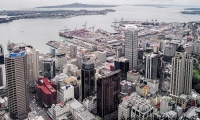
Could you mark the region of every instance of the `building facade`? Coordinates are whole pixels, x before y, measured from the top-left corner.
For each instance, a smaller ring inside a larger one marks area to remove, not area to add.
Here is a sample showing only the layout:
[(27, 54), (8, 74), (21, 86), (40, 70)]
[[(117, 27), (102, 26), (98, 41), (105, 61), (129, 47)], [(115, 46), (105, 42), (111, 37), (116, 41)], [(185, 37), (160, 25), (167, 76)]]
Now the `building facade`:
[(56, 104), (57, 102), (57, 86), (54, 82), (50, 82), (48, 78), (44, 78), (44, 79), (39, 80), (37, 85), (36, 87), (37, 95), (36, 97), (37, 101), (46, 107), (50, 107), (52, 104)]
[(71, 45), (70, 48), (70, 57), (74, 58), (75, 57), (77, 56), (77, 46), (73, 45)]
[(98, 78), (97, 85), (97, 112), (100, 117), (103, 118), (107, 115), (108, 115), (114, 112), (118, 109), (119, 102), (120, 86), (120, 82), (121, 70), (117, 70), (117, 71), (112, 72), (106, 75), (104, 75)]
[(114, 66), (115, 70), (119, 70), (120, 69), (121, 70), (121, 74), (123, 78), (126, 78), (127, 77), (127, 73), (129, 70), (129, 60), (125, 58), (119, 58), (114, 61)]
[(171, 109), (169, 105), (169, 104), (172, 100), (172, 98), (167, 96), (163, 96), (161, 99), (160, 108), (160, 113), (163, 114), (164, 114), (170, 111)]
[(24, 51), (20, 51), (19, 49), (15, 49), (13, 52), (6, 56), (5, 57), (6, 75), (7, 97), (8, 95), (8, 107), (10, 114), (11, 118), (16, 119), (22, 119), (27, 118), (28, 114), (29, 104), (28, 99), (29, 95), (28, 88), (28, 84), (29, 82), (27, 78), (28, 78), (27, 60), (27, 56)]
[(172, 59), (172, 69), (171, 80), (171, 84), (170, 91), (172, 95), (180, 96), (182, 94), (189, 95), (191, 94), (192, 84), (193, 66), (193, 58), (188, 54), (187, 54), (182, 46), (179, 46), (176, 52), (174, 57)]
[(157, 73), (158, 59), (158, 55), (156, 54), (151, 53), (147, 55), (146, 58), (146, 69), (145, 74), (146, 72), (146, 78), (149, 79), (156, 79), (157, 77)]
[(38, 51), (34, 49), (29, 47), (25, 47), (25, 49), (27, 56), (28, 67), (29, 75), (29, 79), (28, 77), (29, 81), (29, 86), (33, 86), (37, 83), (37, 79), (39, 75), (39, 51)]
[(131, 112), (131, 118), (134, 120), (154, 120), (154, 107), (151, 106), (149, 102), (148, 104), (148, 101), (144, 99), (142, 99), (136, 103), (135, 106), (132, 107)]
[(116, 50), (116, 57), (118, 58), (122, 57), (123, 53), (122, 55), (122, 47), (117, 47)]
[(6, 86), (6, 78), (5, 69), (4, 56), (3, 48), (1, 44), (0, 45), (0, 86)]
[(43, 62), (43, 74), (45, 75), (43, 75), (45, 78), (52, 79), (54, 78), (56, 74), (55, 69), (55, 61), (52, 59), (45, 59)]
[(82, 66), (81, 73), (81, 90), (80, 88), (81, 96), (81, 100), (83, 100), (87, 97), (91, 96), (95, 91), (94, 92), (95, 88), (95, 72), (94, 63), (90, 61), (86, 61), (88, 62), (84, 62)]
[(127, 31), (126, 29), (125, 36), (125, 59), (126, 57), (129, 61), (129, 70), (130, 70), (136, 66), (137, 66), (138, 60), (138, 31), (134, 30), (132, 30), (128, 29)]

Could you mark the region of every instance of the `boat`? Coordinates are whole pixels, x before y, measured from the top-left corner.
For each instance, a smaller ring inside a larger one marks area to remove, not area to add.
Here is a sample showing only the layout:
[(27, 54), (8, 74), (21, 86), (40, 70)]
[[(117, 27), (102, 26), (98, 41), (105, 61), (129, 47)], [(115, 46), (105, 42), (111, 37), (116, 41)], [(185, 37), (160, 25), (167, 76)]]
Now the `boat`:
[(111, 23), (118, 23), (116, 18), (114, 21), (114, 22)]

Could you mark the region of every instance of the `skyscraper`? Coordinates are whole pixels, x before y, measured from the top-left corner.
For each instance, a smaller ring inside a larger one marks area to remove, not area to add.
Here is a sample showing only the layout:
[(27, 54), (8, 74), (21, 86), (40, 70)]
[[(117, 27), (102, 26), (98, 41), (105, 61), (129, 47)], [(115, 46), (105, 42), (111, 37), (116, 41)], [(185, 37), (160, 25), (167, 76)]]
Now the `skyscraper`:
[(36, 84), (39, 74), (39, 51), (38, 51), (35, 49), (29, 47), (25, 47), (25, 49), (27, 56), (28, 68), (27, 66), (29, 73), (29, 79), (28, 77), (29, 81), (29, 86), (33, 86), (32, 87)]
[(193, 65), (193, 58), (188, 54), (187, 54), (182, 46), (179, 46), (176, 52), (174, 57), (172, 59), (172, 70), (171, 81), (171, 85), (170, 90), (172, 95), (179, 96), (182, 94), (189, 95), (191, 94), (192, 84)]
[(98, 78), (97, 83), (97, 112), (100, 117), (103, 118), (107, 115), (108, 115), (114, 112), (118, 109), (119, 102), (120, 84), (121, 70), (117, 70), (102, 76)]
[(125, 58), (119, 58), (115, 60), (114, 59), (114, 64), (115, 70), (119, 70), (120, 69), (121, 70), (121, 74), (122, 78), (126, 78), (125, 79), (127, 78), (127, 73), (129, 70), (129, 60)]
[(146, 78), (149, 79), (156, 79), (157, 77), (157, 73), (158, 59), (158, 55), (156, 54), (151, 53), (147, 55), (146, 58), (146, 69), (145, 74), (146, 72)]
[(5, 57), (6, 75), (7, 94), (8, 98), (8, 107), (10, 114), (11, 118), (16, 119), (23, 119), (27, 117), (29, 108), (28, 98), (29, 96), (28, 88), (28, 84), (29, 82), (27, 78), (28, 74), (27, 65), (27, 56), (24, 51), (20, 51), (19, 49), (14, 49), (13, 52), (6, 56)]
[(125, 58), (129, 59), (129, 67), (130, 71), (133, 67), (137, 66), (138, 58), (138, 31), (136, 30), (128, 29), (127, 31), (126, 29), (125, 36)]
[(55, 61), (52, 59), (45, 59), (43, 62), (43, 69), (44, 77), (48, 78), (49, 79), (53, 79), (55, 76), (56, 75), (55, 70)]
[(5, 70), (4, 57), (3, 48), (1, 44), (0, 45), (0, 86), (6, 86), (6, 79)]
[(90, 61), (85, 61), (87, 62), (83, 62), (81, 72), (81, 100), (83, 100), (87, 97), (91, 96), (94, 92), (95, 88), (95, 72), (94, 63)]

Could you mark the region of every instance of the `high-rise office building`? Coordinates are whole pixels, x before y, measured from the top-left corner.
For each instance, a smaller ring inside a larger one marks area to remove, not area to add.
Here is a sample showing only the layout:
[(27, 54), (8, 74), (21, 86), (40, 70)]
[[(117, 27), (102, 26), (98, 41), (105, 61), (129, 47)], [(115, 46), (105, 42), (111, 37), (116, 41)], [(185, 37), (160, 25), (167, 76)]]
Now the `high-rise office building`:
[(0, 43), (0, 86), (6, 86), (6, 80), (5, 69), (4, 58), (3, 47)]
[(81, 94), (81, 100), (83, 100), (87, 97), (91, 96), (94, 93), (95, 89), (95, 72), (94, 63), (90, 61), (85, 61), (87, 62), (83, 62), (81, 72), (81, 90), (80, 88), (81, 92), (80, 90)]
[(37, 81), (39, 74), (39, 51), (38, 51), (35, 49), (29, 47), (25, 47), (25, 49), (27, 56), (28, 68), (27, 66), (29, 73), (29, 79), (28, 77), (29, 81), (29, 86), (34, 86), (37, 82)]
[(100, 117), (103, 118), (107, 115), (108, 115), (114, 112), (118, 109), (119, 101), (120, 88), (120, 84), (121, 70), (117, 70), (110, 73), (104, 75), (98, 78), (97, 83), (97, 112)]
[(135, 67), (136, 65), (137, 67), (138, 57), (138, 32), (139, 31), (135, 30), (128, 29), (127, 31), (126, 29), (125, 36), (125, 58), (129, 59), (129, 69), (131, 69)]
[(176, 52), (174, 57), (172, 59), (172, 70), (171, 81), (171, 85), (170, 90), (172, 95), (179, 96), (182, 94), (189, 95), (191, 94), (192, 84), (193, 65), (193, 59), (190, 54), (187, 54), (182, 46), (179, 46)]
[(119, 70), (120, 69), (121, 70), (121, 74), (123, 78), (127, 78), (127, 73), (129, 70), (129, 60), (125, 58), (119, 58), (115, 60), (114, 61), (114, 66), (115, 70)]
[(157, 73), (158, 59), (158, 55), (156, 54), (151, 53), (147, 55), (146, 58), (146, 69), (145, 74), (146, 72), (146, 78), (149, 79), (156, 79), (157, 77)]
[(24, 51), (20, 51), (19, 49), (14, 49), (13, 52), (6, 56), (5, 57), (6, 75), (7, 97), (8, 95), (8, 109), (10, 113), (11, 118), (16, 119), (23, 119), (27, 117), (29, 109), (28, 96), (29, 98), (28, 85), (29, 81), (28, 81), (27, 77), (28, 78), (27, 60), (27, 56)]
[(55, 70), (55, 61), (52, 59), (45, 59), (43, 62), (43, 69), (44, 77), (48, 78), (49, 79), (53, 79), (55, 76), (56, 75)]

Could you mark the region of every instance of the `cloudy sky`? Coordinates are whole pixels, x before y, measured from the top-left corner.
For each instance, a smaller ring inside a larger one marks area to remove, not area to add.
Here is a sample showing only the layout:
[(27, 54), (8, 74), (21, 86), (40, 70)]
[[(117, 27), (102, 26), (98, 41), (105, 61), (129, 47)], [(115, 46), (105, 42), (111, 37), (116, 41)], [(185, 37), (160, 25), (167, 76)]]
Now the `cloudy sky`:
[(12, 9), (29, 8), (33, 8), (39, 6), (53, 5), (68, 4), (77, 2), (79, 3), (96, 4), (121, 4), (119, 5), (126, 4), (167, 4), (180, 5), (184, 5), (199, 6), (200, 8), (200, 0), (0, 0), (0, 9)]

